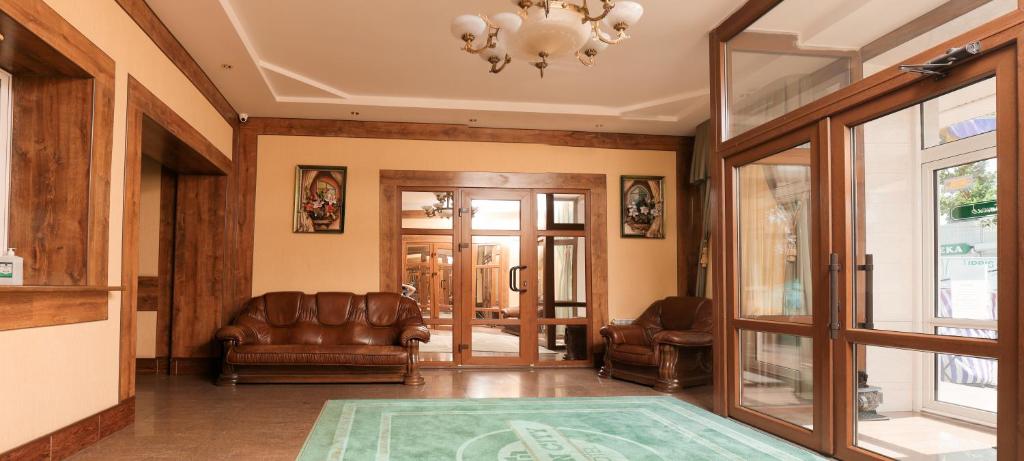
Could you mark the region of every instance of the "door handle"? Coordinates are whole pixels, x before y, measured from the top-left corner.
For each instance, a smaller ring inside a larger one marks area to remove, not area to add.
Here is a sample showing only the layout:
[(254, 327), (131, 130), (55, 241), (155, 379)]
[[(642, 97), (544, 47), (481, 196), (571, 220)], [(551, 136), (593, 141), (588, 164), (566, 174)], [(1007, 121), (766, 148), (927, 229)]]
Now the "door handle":
[(830, 254), (828, 269), (829, 273), (830, 297), (830, 320), (829, 324), (830, 338), (834, 340), (838, 338), (838, 333), (841, 327), (839, 319), (840, 302), (839, 297), (839, 273), (841, 270), (841, 265), (839, 261), (839, 255), (835, 253)]
[(522, 270), (528, 267), (520, 264), (509, 269), (509, 287), (511, 291), (522, 293), (527, 291), (526, 287), (526, 283), (524, 280), (520, 285), (519, 276)]
[(857, 265), (857, 271), (865, 271), (865, 296), (864, 303), (865, 313), (864, 322), (860, 323), (858, 327), (865, 329), (874, 329), (873, 320), (873, 271), (874, 267), (872, 254), (865, 254), (864, 264)]

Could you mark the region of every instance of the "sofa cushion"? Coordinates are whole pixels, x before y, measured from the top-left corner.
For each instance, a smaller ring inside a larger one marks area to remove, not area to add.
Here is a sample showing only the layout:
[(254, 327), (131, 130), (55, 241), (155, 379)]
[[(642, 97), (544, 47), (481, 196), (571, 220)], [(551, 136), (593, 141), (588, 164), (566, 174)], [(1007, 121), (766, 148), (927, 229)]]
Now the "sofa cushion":
[(611, 351), (611, 359), (635, 365), (648, 366), (658, 366), (658, 357), (655, 348), (647, 346), (627, 344), (619, 344), (614, 346)]
[(240, 345), (229, 350), (226, 356), (227, 363), (240, 365), (251, 364), (276, 365), (341, 365), (364, 366), (387, 366), (392, 365), (401, 366), (406, 364), (408, 357), (406, 348), (400, 346), (328, 345)]
[(281, 327), (292, 325), (299, 317), (299, 312), (304, 296), (302, 292), (276, 292), (264, 294), (267, 323), (273, 326)]
[(370, 293), (366, 295), (366, 317), (369, 324), (373, 326), (382, 327), (393, 325), (399, 317), (399, 312), (401, 305), (401, 295), (396, 293)]
[(316, 293), (317, 310), (319, 323), (330, 326), (337, 326), (343, 324), (350, 318), (351, 310), (358, 307), (363, 296), (357, 296), (352, 293), (329, 292), (327, 293)]

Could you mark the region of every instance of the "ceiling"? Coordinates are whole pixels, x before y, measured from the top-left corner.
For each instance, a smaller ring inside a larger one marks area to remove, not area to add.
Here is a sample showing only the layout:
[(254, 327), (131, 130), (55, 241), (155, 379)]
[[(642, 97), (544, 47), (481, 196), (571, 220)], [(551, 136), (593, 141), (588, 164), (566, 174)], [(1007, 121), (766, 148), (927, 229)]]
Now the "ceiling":
[(602, 53), (595, 68), (587, 68), (575, 61), (555, 62), (542, 80), (534, 67), (515, 61), (501, 74), (491, 75), (487, 63), (460, 50), (461, 43), (449, 34), (450, 22), (457, 15), (466, 13), (491, 15), (513, 10), (510, 0), (354, 1), (288, 0), (146, 0), (152, 8), (206, 72), (238, 112), (256, 116), (466, 124), (473, 126), (686, 135), (709, 116), (707, 33), (741, 5), (745, 0), (640, 0), (646, 11), (631, 39)]

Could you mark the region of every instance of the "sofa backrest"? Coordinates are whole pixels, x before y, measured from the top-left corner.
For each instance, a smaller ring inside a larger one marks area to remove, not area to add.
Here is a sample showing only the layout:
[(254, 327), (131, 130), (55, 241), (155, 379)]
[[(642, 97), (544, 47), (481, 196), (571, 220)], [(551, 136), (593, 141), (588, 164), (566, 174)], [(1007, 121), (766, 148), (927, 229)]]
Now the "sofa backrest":
[(668, 330), (712, 332), (713, 320), (712, 303), (710, 299), (695, 297), (677, 297), (673, 296), (656, 301), (634, 322), (643, 326), (653, 334), (663, 329)]
[(423, 324), (422, 315), (415, 301), (395, 293), (369, 293), (365, 295), (340, 292), (327, 292), (310, 295), (299, 292), (273, 292), (251, 299), (233, 324), (249, 328), (256, 332), (259, 344), (346, 345), (395, 345), (403, 328), (407, 325)]

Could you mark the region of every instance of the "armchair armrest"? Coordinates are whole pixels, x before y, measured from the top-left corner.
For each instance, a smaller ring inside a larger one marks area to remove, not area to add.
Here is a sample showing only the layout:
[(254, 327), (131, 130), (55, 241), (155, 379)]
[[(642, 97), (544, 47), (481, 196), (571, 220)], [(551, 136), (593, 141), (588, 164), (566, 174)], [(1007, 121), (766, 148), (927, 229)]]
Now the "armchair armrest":
[(255, 336), (250, 330), (237, 325), (227, 325), (219, 329), (216, 334), (216, 338), (221, 341), (228, 342), (232, 342), (237, 345), (255, 342)]
[(694, 331), (663, 330), (654, 335), (653, 339), (656, 344), (667, 344), (677, 346), (687, 347), (712, 346), (713, 338), (710, 333)]
[(402, 328), (399, 340), (401, 346), (408, 346), (412, 341), (429, 342), (430, 338), (430, 333), (428, 328), (422, 324), (418, 324), (414, 325), (408, 325)]
[(610, 339), (612, 344), (621, 344), (644, 345), (648, 345), (643, 328), (639, 325), (607, 325), (601, 328), (600, 333), (602, 336)]

